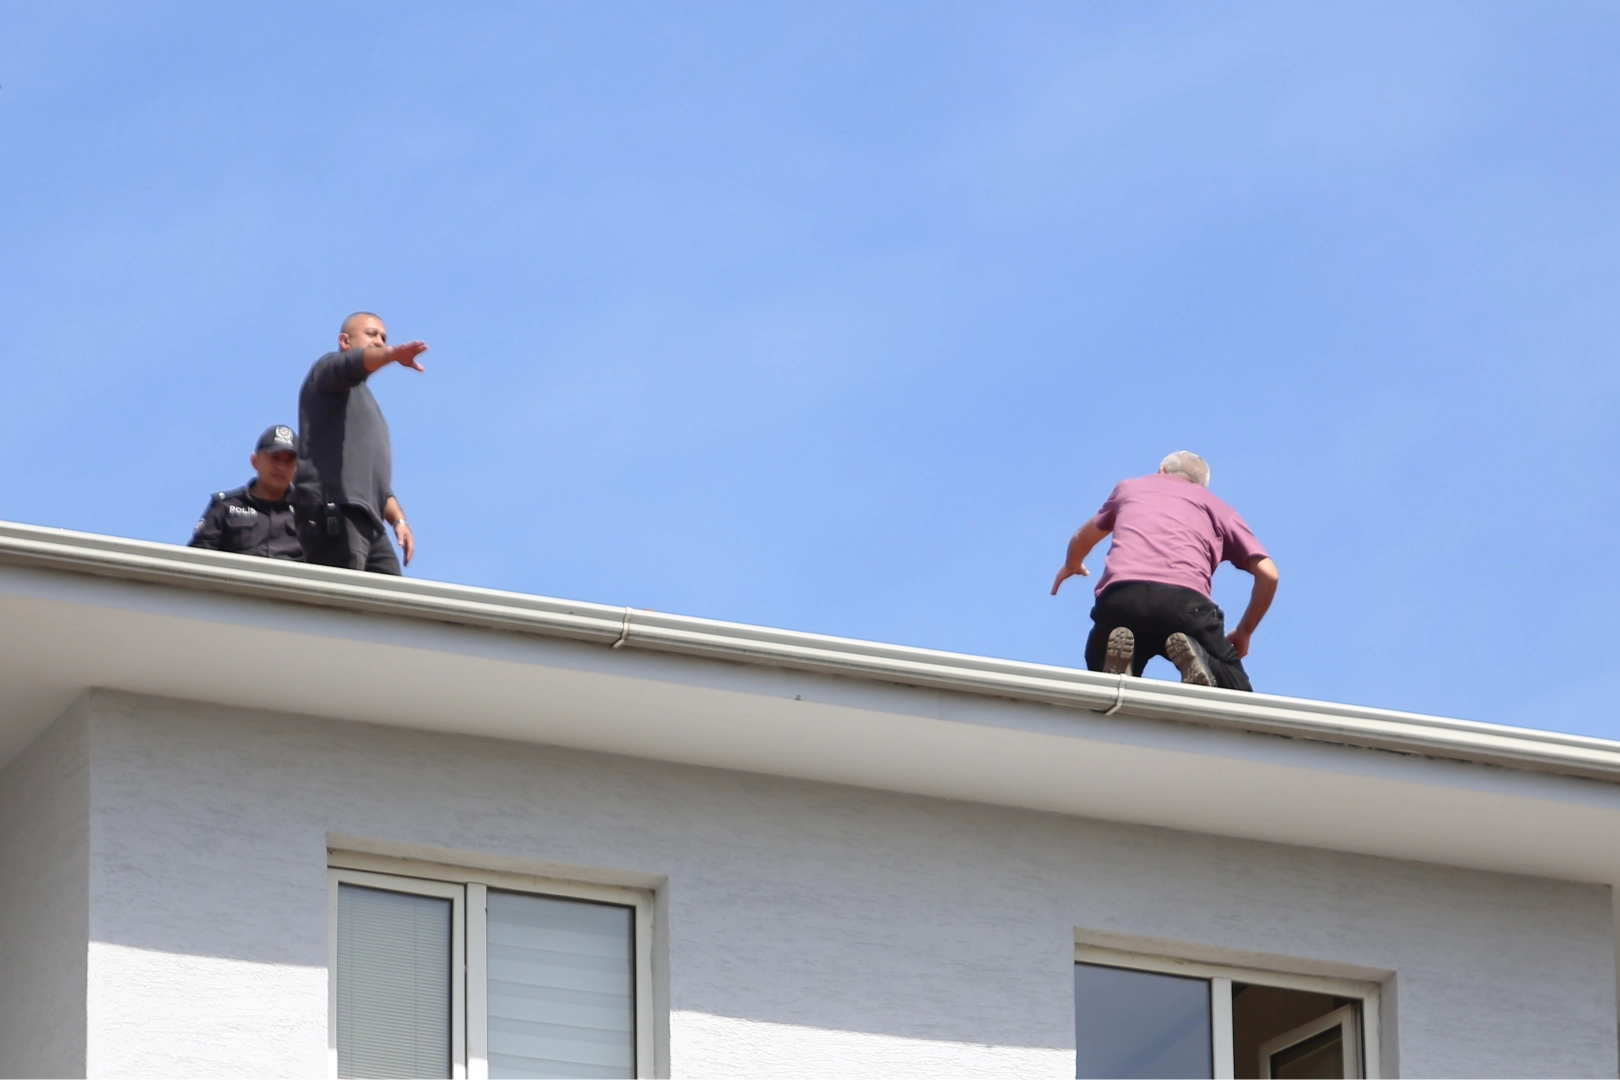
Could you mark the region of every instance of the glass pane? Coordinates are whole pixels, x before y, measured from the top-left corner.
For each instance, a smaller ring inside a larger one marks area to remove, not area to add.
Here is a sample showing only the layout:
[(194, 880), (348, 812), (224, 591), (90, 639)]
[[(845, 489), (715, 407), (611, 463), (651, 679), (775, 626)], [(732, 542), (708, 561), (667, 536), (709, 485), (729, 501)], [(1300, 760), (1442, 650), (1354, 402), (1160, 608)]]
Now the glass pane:
[(338, 902), (337, 1017), (338, 1076), (342, 1077), (446, 1077), (450, 1076), (452, 901), (446, 899), (340, 884)]
[(1208, 1078), (1212, 1076), (1210, 985), (1209, 981), (1077, 962), (1075, 972), (1076, 1077), (1108, 1077), (1135, 1078)]
[(1340, 1080), (1343, 1076), (1344, 1055), (1342, 1026), (1336, 1026), (1299, 1043), (1271, 1054), (1271, 1076), (1281, 1080)]
[[(1233, 1021), (1234, 1075), (1237, 1080), (1252, 1080), (1263, 1075), (1260, 1047), (1274, 1040), (1287, 1040), (1294, 1031), (1321, 1019), (1335, 1010), (1348, 1005), (1359, 1013), (1359, 1004), (1352, 999), (1305, 991), (1255, 984), (1233, 983)], [(1336, 1070), (1342, 1069), (1342, 1057), (1332, 1066)], [(1273, 1058), (1268, 1066), (1274, 1070), (1276, 1066)], [(1280, 1075), (1273, 1071), (1265, 1075)]]
[(633, 908), (491, 890), (488, 894), (488, 1048), (490, 1077), (634, 1077), (635, 1067)]

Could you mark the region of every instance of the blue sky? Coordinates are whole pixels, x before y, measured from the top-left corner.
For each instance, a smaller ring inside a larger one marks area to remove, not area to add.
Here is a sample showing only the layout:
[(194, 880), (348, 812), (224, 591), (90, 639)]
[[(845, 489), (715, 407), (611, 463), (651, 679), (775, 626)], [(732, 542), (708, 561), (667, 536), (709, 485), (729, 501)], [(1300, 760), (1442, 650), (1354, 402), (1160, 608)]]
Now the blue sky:
[[(425, 375), (388, 368), (373, 383), (394, 432), (397, 487), (420, 539), (416, 576), (1038, 661), (1078, 665), (1088, 618), (1087, 584), (1046, 595), (1066, 539), (1118, 481), (1187, 446), (1212, 461), (1215, 490), (1244, 513), (1283, 569), (1282, 590), (1249, 659), (1257, 687), (1282, 693), (1620, 737), (1615, 620), (1616, 288), (1620, 283), (1620, 5), (845, 3), (797, 4), (0, 4), (0, 450), (0, 518), (182, 543), (212, 490), (243, 483), (256, 433), (294, 418), (297, 384), (351, 309), (381, 311), (395, 339), (426, 338)], [(1250, 579), (1223, 567), (1215, 592), (1235, 622)]]

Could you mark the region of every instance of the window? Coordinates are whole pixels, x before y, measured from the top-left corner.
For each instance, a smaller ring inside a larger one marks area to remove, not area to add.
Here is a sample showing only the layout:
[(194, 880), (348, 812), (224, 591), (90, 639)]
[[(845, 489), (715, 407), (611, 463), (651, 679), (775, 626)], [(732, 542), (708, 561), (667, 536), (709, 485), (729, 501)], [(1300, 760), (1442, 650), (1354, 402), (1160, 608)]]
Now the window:
[(329, 1073), (336, 1077), (635, 1077), (652, 1073), (651, 957), (651, 896), (642, 890), (576, 884), (355, 856), (354, 867), (334, 865), (329, 871)]
[(1074, 981), (1077, 1077), (1327, 1078), (1376, 1077), (1378, 990), (1375, 983), (1245, 970), (1077, 945)]

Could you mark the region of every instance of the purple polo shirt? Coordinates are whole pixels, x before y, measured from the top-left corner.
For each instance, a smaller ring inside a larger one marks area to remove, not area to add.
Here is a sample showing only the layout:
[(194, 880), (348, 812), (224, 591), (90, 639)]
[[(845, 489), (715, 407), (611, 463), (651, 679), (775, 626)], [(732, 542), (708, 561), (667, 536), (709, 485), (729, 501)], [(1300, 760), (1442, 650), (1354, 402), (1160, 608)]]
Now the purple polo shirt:
[(1238, 513), (1201, 485), (1175, 475), (1157, 474), (1120, 481), (1093, 519), (1096, 526), (1113, 534), (1096, 595), (1116, 583), (1131, 581), (1155, 582), (1185, 587), (1209, 597), (1213, 573), (1222, 560), (1246, 569), (1251, 560), (1268, 554)]

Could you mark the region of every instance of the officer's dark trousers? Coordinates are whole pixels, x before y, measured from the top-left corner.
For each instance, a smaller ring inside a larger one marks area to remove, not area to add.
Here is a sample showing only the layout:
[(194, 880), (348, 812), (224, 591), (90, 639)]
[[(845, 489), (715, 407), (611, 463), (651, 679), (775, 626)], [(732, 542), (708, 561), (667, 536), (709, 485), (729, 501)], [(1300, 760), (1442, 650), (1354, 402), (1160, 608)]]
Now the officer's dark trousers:
[(1225, 639), (1224, 614), (1211, 599), (1192, 589), (1150, 582), (1125, 582), (1112, 585), (1098, 598), (1091, 614), (1095, 625), (1086, 644), (1086, 666), (1093, 671), (1103, 671), (1108, 634), (1117, 627), (1128, 627), (1136, 637), (1131, 673), (1138, 677), (1153, 656), (1165, 656), (1165, 641), (1172, 633), (1183, 632), (1203, 647), (1209, 669), (1220, 687), (1248, 691), (1253, 689), (1235, 648)]
[(365, 511), (356, 507), (344, 506), (342, 510), (341, 527), (335, 537), (328, 533), (322, 512), (317, 510), (313, 518), (306, 514), (300, 516), (300, 539), (304, 548), (305, 560), (310, 563), (401, 576), (401, 566), (384, 527), (375, 522)]

